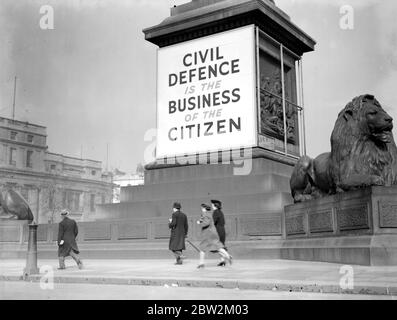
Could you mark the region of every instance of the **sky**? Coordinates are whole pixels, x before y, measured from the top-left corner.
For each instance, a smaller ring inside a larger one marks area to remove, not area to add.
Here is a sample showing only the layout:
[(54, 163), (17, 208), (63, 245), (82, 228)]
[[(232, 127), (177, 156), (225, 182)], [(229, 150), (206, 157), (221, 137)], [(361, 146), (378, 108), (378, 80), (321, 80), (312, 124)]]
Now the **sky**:
[[(0, 0), (0, 116), (12, 117), (12, 109), (14, 79), (17, 75), (16, 119), (47, 126), (47, 144), (51, 152), (103, 161), (104, 169), (107, 163), (107, 144), (109, 149), (109, 169), (117, 168), (123, 171), (133, 172), (139, 162), (144, 162), (144, 152), (149, 144), (144, 138), (145, 132), (156, 127), (156, 46), (144, 40), (143, 29), (157, 24), (169, 16), (169, 8), (189, 0)], [(307, 151), (311, 157), (330, 150), (329, 140), (338, 112), (355, 96), (366, 93), (374, 94), (388, 112), (396, 119), (397, 58), (397, 3), (393, 0), (276, 0), (276, 4), (290, 16), (293, 22), (318, 42), (315, 51), (304, 55), (303, 64)], [(44, 5), (51, 5), (54, 9), (54, 30), (41, 30), (39, 23), (41, 18), (40, 7)], [(340, 28), (340, 7), (349, 4), (354, 10), (354, 23), (352, 31)]]

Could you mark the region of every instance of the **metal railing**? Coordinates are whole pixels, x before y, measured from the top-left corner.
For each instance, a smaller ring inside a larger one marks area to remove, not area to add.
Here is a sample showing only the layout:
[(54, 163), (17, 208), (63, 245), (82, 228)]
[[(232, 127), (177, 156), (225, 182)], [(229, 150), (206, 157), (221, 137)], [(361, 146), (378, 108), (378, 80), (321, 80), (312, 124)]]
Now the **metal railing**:
[[(287, 114), (286, 116), (287, 108), (287, 104), (296, 109), (298, 119), (297, 123), (298, 131), (299, 155), (306, 155), (305, 119), (304, 110), (303, 87), (302, 58), (291, 50), (257, 27), (256, 28), (256, 38), (257, 74), (258, 80), (257, 84), (258, 108), (258, 115), (260, 115), (261, 99), (262, 94), (270, 94), (277, 98), (281, 99), (283, 112), (283, 132), (284, 154), (293, 157), (297, 157), (288, 152), (288, 147)], [(259, 40), (259, 35), (269, 40), (278, 46), (280, 55), (281, 78), (282, 94), (281, 96), (260, 87), (260, 83), (259, 79), (260, 75), (259, 60), (260, 45)], [(295, 59), (297, 102), (291, 102), (286, 96), (284, 65), (285, 53), (287, 53)], [(258, 122), (258, 129), (260, 129), (260, 119)]]

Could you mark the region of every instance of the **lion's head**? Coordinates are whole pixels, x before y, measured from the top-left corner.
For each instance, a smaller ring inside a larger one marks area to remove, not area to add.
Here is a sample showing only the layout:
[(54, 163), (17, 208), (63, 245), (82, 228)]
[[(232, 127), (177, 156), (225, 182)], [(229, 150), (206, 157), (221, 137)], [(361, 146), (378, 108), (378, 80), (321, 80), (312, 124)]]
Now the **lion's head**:
[(357, 97), (347, 104), (345, 108), (340, 112), (331, 137), (331, 170), (336, 186), (340, 185), (344, 180), (345, 189), (352, 185), (358, 184), (367, 185), (389, 185), (397, 183), (397, 149), (394, 141), (392, 132), (393, 126), (393, 119), (382, 107), (374, 96), (366, 94)]
[(364, 136), (369, 138), (376, 142), (388, 143), (392, 142), (393, 118), (386, 112), (375, 98), (374, 96), (366, 94), (355, 98), (342, 110), (338, 117), (335, 129), (342, 129), (346, 126), (350, 128), (351, 132), (355, 137), (360, 136)]

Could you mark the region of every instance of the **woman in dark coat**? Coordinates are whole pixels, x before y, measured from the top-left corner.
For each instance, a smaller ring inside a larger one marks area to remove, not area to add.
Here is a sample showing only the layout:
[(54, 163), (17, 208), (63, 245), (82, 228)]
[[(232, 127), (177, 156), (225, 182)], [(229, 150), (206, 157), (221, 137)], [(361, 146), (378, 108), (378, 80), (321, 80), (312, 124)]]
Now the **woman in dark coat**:
[(218, 233), (220, 241), (221, 241), (225, 248), (226, 248), (225, 242), (226, 238), (225, 225), (225, 220), (223, 212), (221, 210), (222, 203), (220, 201), (216, 200), (211, 200), (213, 210), (213, 218), (214, 224)]
[(201, 229), (201, 237), (202, 241), (199, 245), (200, 253), (200, 260), (198, 268), (204, 268), (205, 253), (206, 251), (217, 252), (221, 255), (221, 258), (224, 263), (222, 264), (224, 267), (226, 259), (231, 265), (232, 261), (232, 257), (228, 254), (220, 240), (212, 218), (211, 212), (211, 208), (205, 204), (201, 205), (202, 210), (202, 214), (200, 220), (196, 222), (200, 225)]
[(172, 216), (169, 220), (169, 227), (171, 230), (171, 234), (169, 244), (169, 248), (174, 254), (176, 258), (176, 264), (182, 264), (182, 258), (181, 260), (182, 251), (186, 249), (185, 246), (185, 239), (188, 233), (188, 223), (186, 215), (180, 211), (181, 207), (180, 203), (174, 203), (173, 210), (174, 212)]

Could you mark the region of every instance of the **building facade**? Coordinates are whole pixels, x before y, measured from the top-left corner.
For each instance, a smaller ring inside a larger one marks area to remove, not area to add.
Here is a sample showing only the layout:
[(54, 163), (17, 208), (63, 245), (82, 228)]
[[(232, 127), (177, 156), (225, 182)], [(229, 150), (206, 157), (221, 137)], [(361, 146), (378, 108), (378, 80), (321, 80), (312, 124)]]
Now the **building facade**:
[(113, 203), (120, 203), (121, 188), (123, 187), (134, 186), (144, 185), (144, 174), (142, 173), (129, 174), (125, 173), (121, 174), (117, 174), (116, 171), (113, 175), (114, 190), (113, 191)]
[(11, 187), (20, 193), (28, 202), (35, 217), (36, 222), (41, 223), (55, 222), (59, 221), (59, 211), (64, 208), (69, 209), (73, 218), (79, 221), (89, 220), (90, 216), (94, 216), (97, 204), (109, 203), (112, 201), (113, 185), (111, 175), (106, 173), (102, 172), (102, 165), (100, 161), (76, 158), (49, 152), (46, 141), (47, 135), (45, 127), (25, 122), (0, 117), (0, 187), (4, 190)]

